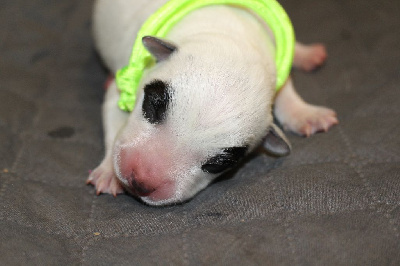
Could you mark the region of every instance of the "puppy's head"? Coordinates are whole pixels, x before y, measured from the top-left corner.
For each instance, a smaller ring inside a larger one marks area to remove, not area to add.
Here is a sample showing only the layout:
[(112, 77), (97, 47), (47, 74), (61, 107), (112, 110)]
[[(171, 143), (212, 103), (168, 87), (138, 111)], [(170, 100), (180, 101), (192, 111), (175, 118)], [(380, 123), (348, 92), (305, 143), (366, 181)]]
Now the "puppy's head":
[(219, 175), (232, 168), (246, 155), (262, 142), (267, 150), (278, 155), (286, 155), (291, 148), (282, 133), (272, 122), (271, 106), (274, 90), (274, 78), (265, 74), (263, 67), (254, 62), (249, 62), (236, 47), (221, 47), (210, 44), (190, 44), (179, 47), (163, 40), (152, 37), (145, 37), (142, 42), (157, 60), (157, 64), (145, 74), (141, 84), (143, 89), (139, 93), (136, 105), (126, 125), (117, 138), (114, 149), (114, 164), (118, 178), (127, 190), (149, 204), (154, 205), (170, 204), (185, 201), (204, 188)]

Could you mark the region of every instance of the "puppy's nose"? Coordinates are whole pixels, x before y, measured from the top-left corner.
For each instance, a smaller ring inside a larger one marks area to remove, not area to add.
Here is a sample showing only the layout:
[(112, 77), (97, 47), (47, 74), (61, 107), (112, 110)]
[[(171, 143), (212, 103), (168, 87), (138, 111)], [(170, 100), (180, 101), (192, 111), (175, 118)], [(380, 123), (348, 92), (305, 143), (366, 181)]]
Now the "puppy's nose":
[(131, 180), (131, 183), (134, 194), (138, 195), (136, 196), (144, 197), (148, 196), (156, 190), (156, 189), (145, 185), (145, 184), (138, 182), (133, 176)]

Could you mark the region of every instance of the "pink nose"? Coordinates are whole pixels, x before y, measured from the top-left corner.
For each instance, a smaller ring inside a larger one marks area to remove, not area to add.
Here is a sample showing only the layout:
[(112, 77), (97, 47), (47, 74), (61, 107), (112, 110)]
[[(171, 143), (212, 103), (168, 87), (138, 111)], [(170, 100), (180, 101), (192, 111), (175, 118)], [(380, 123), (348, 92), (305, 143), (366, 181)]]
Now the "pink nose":
[(132, 178), (130, 184), (132, 187), (133, 193), (138, 196), (142, 197), (146, 197), (150, 195), (157, 190), (155, 189), (157, 188), (151, 187), (141, 182), (135, 180), (133, 173), (132, 175)]
[(134, 170), (129, 178), (126, 178), (130, 186), (131, 193), (137, 196), (147, 198), (153, 201), (160, 201), (170, 199), (174, 194), (174, 188), (175, 190), (174, 182), (160, 179), (152, 179), (148, 177), (142, 176), (136, 176)]
[(147, 197), (152, 200), (157, 201), (169, 199), (174, 193), (175, 186), (174, 185), (175, 182), (168, 175), (169, 170), (164, 161), (156, 156), (151, 156), (147, 153), (141, 153), (137, 151), (133, 151), (126, 149), (121, 151), (120, 169), (123, 178), (127, 181), (129, 188), (134, 195), (141, 197)]

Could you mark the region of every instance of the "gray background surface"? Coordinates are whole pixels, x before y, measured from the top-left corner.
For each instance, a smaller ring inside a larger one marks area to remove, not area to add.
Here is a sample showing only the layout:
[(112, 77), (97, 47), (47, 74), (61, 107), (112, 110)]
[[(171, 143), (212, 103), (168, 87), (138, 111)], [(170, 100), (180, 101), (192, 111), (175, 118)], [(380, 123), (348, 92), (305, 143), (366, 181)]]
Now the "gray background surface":
[(107, 75), (95, 53), (90, 33), (91, 0), (52, 1), (48, 0), (7, 0), (0, 3), (0, 265), (199, 265), (203, 264), (246, 265), (400, 265), (400, 20), (400, 1), (362, 0), (281, 1), (292, 19), (299, 39), (307, 43), (319, 41), (326, 43), (329, 55), (328, 62), (321, 70), (310, 74), (294, 71), (294, 81), (301, 95), (310, 102), (335, 108), (341, 123), (326, 134), (319, 134), (308, 139), (289, 135), (294, 151), (289, 157), (277, 159), (260, 154), (250, 159), (230, 178), (214, 184), (187, 204), (163, 208), (147, 207), (126, 194), (115, 198), (108, 195), (95, 196), (93, 187), (84, 185), (88, 170), (95, 167), (102, 158), (103, 151), (100, 109), (103, 92), (102, 86)]

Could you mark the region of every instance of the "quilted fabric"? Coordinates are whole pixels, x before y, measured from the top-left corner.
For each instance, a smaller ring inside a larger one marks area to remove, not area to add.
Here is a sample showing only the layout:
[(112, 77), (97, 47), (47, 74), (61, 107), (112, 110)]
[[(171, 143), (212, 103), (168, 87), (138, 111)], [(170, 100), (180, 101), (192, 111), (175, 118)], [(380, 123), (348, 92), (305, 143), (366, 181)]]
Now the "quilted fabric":
[(293, 72), (295, 83), (301, 95), (310, 102), (331, 107), (337, 111), (341, 123), (327, 133), (305, 138), (289, 135), (294, 151), (289, 157), (276, 159), (262, 154), (255, 154), (230, 176), (214, 184), (186, 204), (161, 208), (147, 207), (126, 194), (114, 198), (109, 195), (96, 196), (93, 187), (84, 185), (88, 170), (95, 167), (101, 160), (104, 152), (100, 110), (103, 93), (102, 85), (107, 75), (94, 50), (90, 32), (92, 0), (4, 0), (0, 4), (0, 265), (250, 265), (400, 265), (400, 33), (400, 1), (365, 0), (281, 1), (291, 17), (299, 39), (307, 43), (321, 41), (327, 45), (329, 56), (327, 64), (316, 73)]

